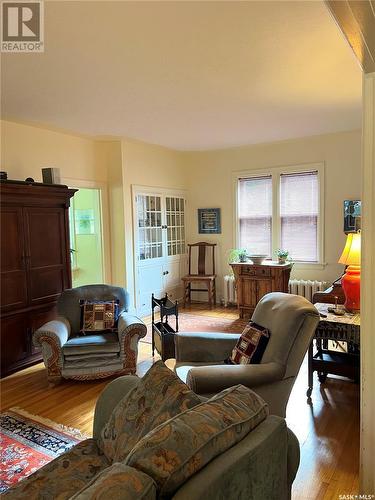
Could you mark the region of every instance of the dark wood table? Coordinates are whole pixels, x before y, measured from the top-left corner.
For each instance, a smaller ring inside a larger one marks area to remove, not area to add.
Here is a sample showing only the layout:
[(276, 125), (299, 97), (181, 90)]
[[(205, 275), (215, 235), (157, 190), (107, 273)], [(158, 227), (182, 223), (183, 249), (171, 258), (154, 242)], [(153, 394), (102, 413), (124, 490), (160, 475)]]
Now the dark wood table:
[[(325, 382), (328, 373), (347, 377), (356, 381), (359, 381), (360, 365), (360, 361), (359, 357), (360, 349), (360, 313), (352, 314), (346, 312), (344, 316), (337, 316), (327, 311), (330, 304), (324, 303), (317, 303), (315, 306), (319, 312), (328, 317), (322, 317), (316, 330), (313, 340), (310, 345), (308, 353), (308, 384), (307, 397), (310, 398), (313, 387), (313, 375), (314, 371), (318, 371), (318, 378), (321, 383)], [(336, 346), (335, 350), (329, 341), (333, 341)]]

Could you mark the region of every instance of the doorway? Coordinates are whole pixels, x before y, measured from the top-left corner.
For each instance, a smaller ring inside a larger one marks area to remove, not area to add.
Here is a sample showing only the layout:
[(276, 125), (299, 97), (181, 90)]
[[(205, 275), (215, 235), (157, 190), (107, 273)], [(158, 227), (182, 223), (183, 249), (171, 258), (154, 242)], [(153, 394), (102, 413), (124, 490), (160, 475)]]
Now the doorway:
[(76, 287), (84, 285), (104, 283), (103, 255), (102, 214), (101, 192), (100, 189), (92, 188), (79, 188), (72, 199), (69, 211), (70, 227), (70, 240), (71, 256), (72, 278), (72, 286)]

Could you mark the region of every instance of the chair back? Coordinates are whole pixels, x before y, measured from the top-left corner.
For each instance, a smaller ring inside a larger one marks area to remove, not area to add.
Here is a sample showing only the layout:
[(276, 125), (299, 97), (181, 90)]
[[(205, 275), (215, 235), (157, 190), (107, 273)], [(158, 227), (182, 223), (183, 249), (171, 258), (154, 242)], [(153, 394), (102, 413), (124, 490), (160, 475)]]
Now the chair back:
[(215, 250), (216, 244), (209, 243), (205, 242), (200, 242), (192, 244), (188, 244), (188, 257), (189, 263), (188, 274), (194, 276), (206, 276), (215, 275)]
[(252, 320), (259, 325), (269, 329), (270, 333), (270, 339), (266, 349), (262, 358), (262, 363), (275, 362), (286, 367), (284, 378), (293, 377), (297, 375), (303, 360), (314, 334), (320, 318), (318, 311), (306, 298), (300, 296), (278, 292), (274, 292), (266, 295), (259, 301), (253, 314)]
[(79, 301), (82, 300), (95, 300), (106, 301), (119, 300), (119, 312), (127, 311), (129, 302), (128, 292), (124, 288), (101, 284), (96, 284), (94, 285), (87, 285), (63, 291), (57, 303), (58, 314), (68, 319), (71, 327), (72, 333), (78, 333), (80, 329), (80, 325), (81, 311)]

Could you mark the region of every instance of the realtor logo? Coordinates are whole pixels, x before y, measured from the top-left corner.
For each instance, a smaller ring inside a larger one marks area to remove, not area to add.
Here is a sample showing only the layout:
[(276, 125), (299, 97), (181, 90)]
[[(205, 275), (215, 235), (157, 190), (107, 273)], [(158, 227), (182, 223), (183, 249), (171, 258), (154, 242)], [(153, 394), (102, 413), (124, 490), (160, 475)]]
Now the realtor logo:
[(44, 52), (44, 6), (42, 1), (29, 1), (17, 2), (3, 1), (1, 4), (1, 14), (2, 18), (1, 27), (1, 52), (19, 52), (23, 53), (32, 52)]

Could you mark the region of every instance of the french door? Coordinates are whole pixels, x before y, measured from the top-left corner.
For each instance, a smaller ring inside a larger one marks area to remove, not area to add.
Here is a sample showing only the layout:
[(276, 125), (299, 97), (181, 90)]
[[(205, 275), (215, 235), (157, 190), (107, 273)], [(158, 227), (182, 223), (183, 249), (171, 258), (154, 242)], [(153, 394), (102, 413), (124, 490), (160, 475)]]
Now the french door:
[(135, 212), (135, 222), (134, 226), (136, 281), (136, 306), (138, 315), (145, 315), (150, 313), (151, 293), (158, 297), (168, 293), (172, 300), (182, 297), (181, 276), (186, 272), (185, 218), (185, 197), (181, 194), (171, 194), (167, 192), (151, 191), (143, 192), (136, 189), (134, 202)]

